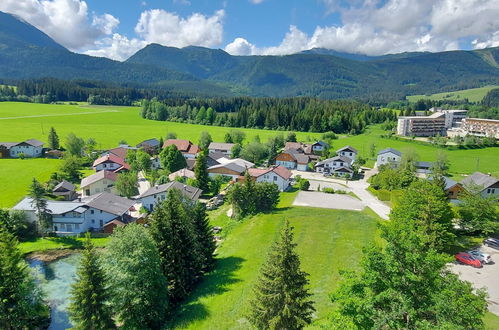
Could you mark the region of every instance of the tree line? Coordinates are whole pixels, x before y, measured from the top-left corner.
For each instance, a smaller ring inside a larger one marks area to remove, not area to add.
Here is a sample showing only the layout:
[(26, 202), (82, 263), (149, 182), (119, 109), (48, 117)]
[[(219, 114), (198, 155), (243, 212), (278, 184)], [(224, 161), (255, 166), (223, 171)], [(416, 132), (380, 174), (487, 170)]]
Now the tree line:
[(142, 105), (141, 116), (147, 119), (165, 121), (165, 120), (218, 126), (255, 128), (321, 132), (332, 131), (336, 133), (346, 133), (357, 134), (362, 132), (367, 125), (396, 120), (397, 114), (390, 110), (379, 110), (372, 108), (368, 105), (356, 101), (342, 100), (323, 100), (305, 97), (289, 98), (262, 98), (236, 97), (232, 98), (191, 99), (187, 100), (170, 99), (162, 101), (155, 99), (143, 101)]

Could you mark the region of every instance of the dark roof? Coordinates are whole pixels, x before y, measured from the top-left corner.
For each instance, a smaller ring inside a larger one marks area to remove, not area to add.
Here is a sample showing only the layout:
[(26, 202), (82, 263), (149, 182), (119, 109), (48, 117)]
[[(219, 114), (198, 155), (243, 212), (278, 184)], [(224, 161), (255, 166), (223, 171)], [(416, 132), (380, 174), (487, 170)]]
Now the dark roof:
[(328, 146), (329, 148), (329, 144), (323, 141), (318, 141), (316, 142), (312, 145), (316, 145), (318, 144), (322, 146), (327, 148)]
[(220, 152), (211, 152), (206, 156), (216, 161), (217, 160), (221, 158), (227, 157), (225, 156), (226, 155)]
[(353, 170), (347, 167), (338, 167), (340, 168), (336, 168), (331, 171), (336, 172), (347, 172), (352, 173), (353, 171)]
[(416, 169), (417, 168), (430, 168), (433, 164), (432, 162), (424, 161), (419, 161), (415, 162)]
[(461, 182), (462, 185), (467, 186), (474, 184), (477, 185), (482, 186), (484, 189), (493, 185), (499, 181), (499, 179), (496, 178), (492, 176), (480, 172), (476, 172), (463, 179)]
[(24, 142), (33, 146), (34, 147), (39, 147), (44, 145), (44, 143), (36, 139), (31, 139), (24, 141)]
[(63, 180), (57, 185), (53, 188), (53, 192), (55, 192), (59, 190), (59, 189), (63, 189), (67, 191), (73, 191), (75, 190), (75, 186), (71, 183), (65, 180)]
[(228, 162), (230, 163), (215, 165), (207, 169), (209, 170), (219, 168), (226, 168), (239, 173), (243, 173), (246, 169), (246, 168), (241, 166), (238, 164), (234, 162)]
[(310, 157), (308, 155), (302, 154), (296, 153), (298, 154), (290, 154), (294, 157), (298, 164), (308, 164), (310, 161)]
[(342, 161), (348, 163), (349, 165), (352, 161), (353, 160), (348, 157), (342, 156), (334, 156), (336, 157), (329, 158), (324, 160), (317, 163), (316, 166), (319, 166), (332, 161)]
[(399, 151), (395, 149), (391, 148), (387, 148), (385, 149), (384, 149), (378, 152), (378, 156), (379, 155), (386, 153), (392, 153), (401, 157), (402, 155), (403, 154)]
[(336, 151), (339, 152), (340, 152), (344, 150), (350, 150), (354, 152), (354, 153), (358, 153), (358, 150), (351, 146), (348, 145), (344, 147), (339, 149), (339, 150)]
[[(445, 185), (444, 190), (445, 190), (449, 189), (459, 183), (457, 183), (457, 182), (452, 179), (449, 178), (444, 176), (443, 178), (445, 183)], [(429, 177), (428, 179), (429, 181), (433, 181), (433, 177)]]
[(146, 140), (145, 140), (137, 144), (137, 148), (144, 147), (151, 147), (155, 148), (160, 146), (160, 142), (158, 139), (154, 138)]
[(14, 146), (20, 143), (16, 142), (0, 142), (0, 146), (4, 146), (5, 148), (9, 149)]
[(115, 215), (120, 216), (127, 212), (135, 203), (134, 201), (129, 199), (118, 196), (105, 192), (98, 194), (87, 197), (82, 200), (87, 206), (110, 213)]
[(198, 199), (201, 194), (202, 190), (198, 188), (187, 185), (176, 181), (172, 181), (165, 184), (153, 186), (139, 196), (138, 199), (142, 198), (156, 194), (166, 192), (171, 189), (177, 189), (182, 192), (184, 196), (194, 201)]
[(187, 159), (186, 160), (187, 167), (189, 170), (193, 170), (195, 166), (196, 160), (197, 159), (193, 159), (189, 158)]

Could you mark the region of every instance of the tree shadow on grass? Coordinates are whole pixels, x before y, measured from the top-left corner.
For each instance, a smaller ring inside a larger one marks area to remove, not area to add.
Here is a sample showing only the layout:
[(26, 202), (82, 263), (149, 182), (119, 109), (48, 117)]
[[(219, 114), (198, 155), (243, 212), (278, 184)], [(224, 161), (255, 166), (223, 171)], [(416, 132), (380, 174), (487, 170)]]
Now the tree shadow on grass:
[(466, 236), (462, 235), (464, 236), (460, 236), (452, 243), (445, 247), (444, 252), (446, 252), (453, 255), (459, 252), (461, 252), (475, 249), (480, 247), (482, 242), (483, 237), (473, 236)]
[(79, 240), (74, 237), (67, 236), (64, 236), (60, 237), (55, 237), (47, 238), (59, 244), (62, 244), (66, 246), (70, 249), (83, 249), (84, 247), (83, 241)]
[(199, 298), (210, 296), (220, 295), (230, 290), (230, 286), (241, 281), (240, 279), (235, 277), (234, 273), (241, 268), (245, 259), (237, 257), (218, 258), (214, 270), (207, 274), (192, 293), (190, 298), (185, 303), (178, 307), (171, 323), (167, 328), (182, 327), (182, 328), (187, 327), (190, 323), (201, 320), (206, 319), (210, 314), (206, 306), (198, 302)]

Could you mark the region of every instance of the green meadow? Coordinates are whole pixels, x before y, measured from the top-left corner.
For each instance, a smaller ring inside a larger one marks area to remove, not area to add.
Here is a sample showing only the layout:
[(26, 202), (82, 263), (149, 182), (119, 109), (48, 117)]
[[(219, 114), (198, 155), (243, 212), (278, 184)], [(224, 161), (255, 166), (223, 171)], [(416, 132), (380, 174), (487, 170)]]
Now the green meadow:
[(263, 214), (241, 221), (231, 220), (224, 215), (225, 207), (212, 214), (212, 224), (222, 226), (224, 232), (229, 231), (217, 251), (218, 257), (216, 269), (208, 275), (194, 292), (192, 296), (180, 309), (171, 327), (186, 329), (247, 329), (249, 325), (245, 317), (252, 297), (252, 289), (258, 277), (260, 268), (265, 261), (268, 252), (272, 244), (278, 237), (285, 220), (289, 220), (294, 229), (295, 239), (302, 264), (302, 269), (310, 274), (310, 288), (316, 308), (315, 325), (324, 324), (332, 308), (329, 296), (336, 286), (340, 278), (339, 270), (356, 268), (362, 252), (362, 247), (372, 243), (377, 235), (377, 217), (370, 210), (359, 212), (299, 207), (290, 207), (297, 192), (281, 193), (281, 202), (277, 210), (268, 214)]
[(415, 95), (407, 96), (406, 99), (411, 102), (415, 102), (421, 99), (428, 99), (436, 101), (441, 100), (447, 100), (458, 101), (462, 100), (467, 99), (471, 102), (478, 102), (482, 101), (486, 94), (491, 90), (499, 87), (499, 86), (495, 85), (485, 86), (485, 87), (469, 89), (450, 92), (439, 93), (428, 95)]

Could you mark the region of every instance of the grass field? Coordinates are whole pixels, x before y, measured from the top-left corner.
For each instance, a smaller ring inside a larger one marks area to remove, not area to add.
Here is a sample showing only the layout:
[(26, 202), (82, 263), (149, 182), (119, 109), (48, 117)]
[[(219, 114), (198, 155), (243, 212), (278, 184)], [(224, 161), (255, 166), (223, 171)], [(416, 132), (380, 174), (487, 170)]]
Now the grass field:
[[(280, 231), (286, 218), (295, 228), (295, 239), (303, 270), (310, 274), (310, 286), (316, 310), (316, 324), (324, 323), (332, 307), (329, 296), (340, 277), (337, 270), (355, 268), (360, 257), (362, 247), (375, 239), (377, 218), (371, 211), (359, 212), (296, 207), (289, 207), (296, 193), (283, 193), (278, 210), (270, 214), (259, 215), (241, 222), (230, 220), (219, 212), (213, 217), (212, 224), (223, 225), (223, 231), (230, 231), (218, 251), (218, 265), (215, 271), (209, 274), (175, 318), (174, 328), (203, 329), (228, 329), (249, 328), (245, 315), (248, 310), (248, 303), (252, 296), (252, 288), (258, 276), (261, 265), (265, 262), (268, 251), (273, 241), (278, 237)], [(233, 222), (232, 226), (228, 229), (228, 222)]]
[[(70, 249), (83, 249), (84, 245), (85, 238), (65, 237), (51, 237), (47, 238), (37, 238), (36, 240), (23, 242), (19, 243), (19, 248), (23, 254), (27, 254), (33, 252), (40, 252), (49, 250)], [(94, 247), (105, 247), (109, 239), (106, 237), (101, 238), (91, 238)]]
[[(197, 144), (201, 131), (209, 131), (214, 141), (223, 141), (224, 135), (230, 128), (155, 121), (143, 119), (139, 115), (140, 108), (134, 107), (94, 107), (71, 105), (50, 105), (26, 103), (0, 102), (0, 141), (19, 141), (31, 138), (36, 138), (46, 142), (49, 130), (52, 126), (56, 129), (62, 144), (68, 133), (72, 132), (81, 137), (86, 138), (93, 137), (98, 143), (98, 148), (115, 148), (120, 140), (124, 140), (131, 145), (135, 145), (146, 139), (163, 136), (170, 132), (176, 132), (179, 138), (188, 139)], [(263, 141), (279, 132), (268, 130), (242, 129), (246, 134), (247, 140), (251, 140), (258, 134)], [(309, 135), (311, 139), (321, 137), (316, 133), (297, 133), (297, 137), (301, 140), (306, 140)]]
[(494, 85), (482, 87), (451, 92), (440, 93), (429, 95), (415, 95), (407, 96), (406, 99), (411, 102), (416, 102), (421, 99), (428, 99), (436, 101), (439, 100), (451, 100), (456, 101), (463, 100), (467, 98), (470, 102), (480, 102), (485, 96), (489, 91), (495, 88), (499, 88), (499, 86)]
[(49, 179), (51, 173), (57, 170), (60, 164), (61, 160), (45, 159), (26, 159), (22, 160), (18, 159), (0, 159), (0, 178), (2, 179), (2, 183), (0, 186), (0, 208), (11, 207), (17, 203), (27, 192), (29, 185), (34, 177), (41, 181), (45, 181)]

